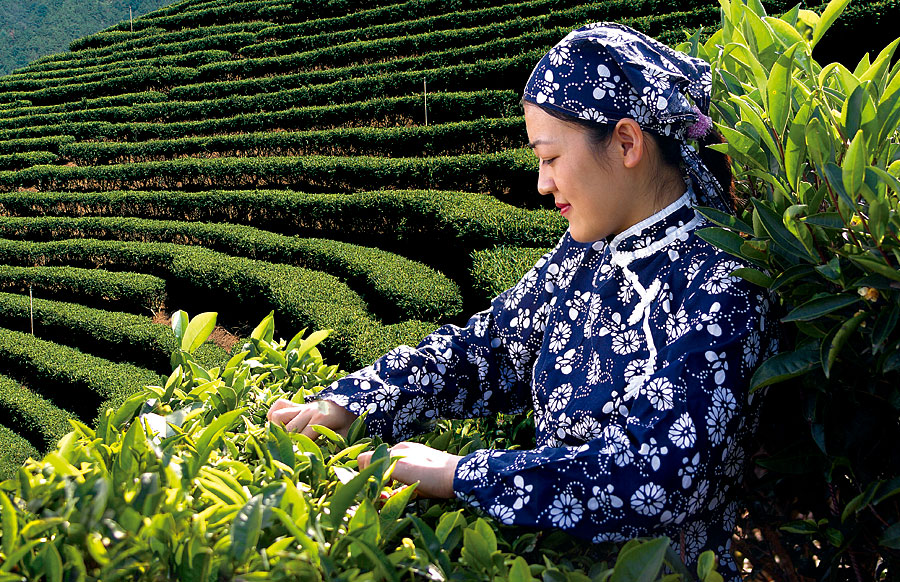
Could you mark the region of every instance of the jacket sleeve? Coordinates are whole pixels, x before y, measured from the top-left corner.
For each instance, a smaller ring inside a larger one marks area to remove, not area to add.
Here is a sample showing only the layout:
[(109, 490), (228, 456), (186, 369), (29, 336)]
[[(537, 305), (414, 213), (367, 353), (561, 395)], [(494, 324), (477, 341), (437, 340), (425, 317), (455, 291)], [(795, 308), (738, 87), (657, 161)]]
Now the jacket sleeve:
[(621, 540), (649, 534), (699, 514), (724, 511), (723, 494), (741, 479), (745, 457), (744, 438), (754, 429), (753, 396), (747, 397), (749, 378), (758, 359), (776, 348), (768, 339), (774, 326), (765, 324), (769, 301), (760, 289), (732, 277), (728, 293), (712, 293), (702, 287), (710, 282), (698, 276), (693, 292), (685, 296), (684, 309), (692, 317), (680, 335), (659, 349), (654, 367), (625, 389), (632, 394), (614, 405), (627, 407), (625, 414), (609, 416), (612, 420), (599, 426), (587, 439), (579, 437), (577, 446), (548, 446), (529, 451), (479, 450), (463, 458), (454, 477), (454, 490), (461, 499), (480, 507), (504, 523), (544, 528), (555, 527), (592, 541)]
[(320, 393), (319, 398), (330, 400), (357, 414), (367, 413), (366, 420), (369, 433), (379, 435), (388, 442), (395, 442), (426, 431), (436, 419), (484, 416), (499, 412), (517, 412), (531, 405), (531, 367), (541, 344), (553, 286), (547, 282), (550, 259), (557, 253), (564, 252), (569, 238), (567, 233), (560, 241), (556, 248), (546, 255), (513, 287), (493, 299), (489, 308), (471, 317), (465, 326), (444, 325), (424, 338), (416, 348), (401, 345), (367, 367), (337, 381)]

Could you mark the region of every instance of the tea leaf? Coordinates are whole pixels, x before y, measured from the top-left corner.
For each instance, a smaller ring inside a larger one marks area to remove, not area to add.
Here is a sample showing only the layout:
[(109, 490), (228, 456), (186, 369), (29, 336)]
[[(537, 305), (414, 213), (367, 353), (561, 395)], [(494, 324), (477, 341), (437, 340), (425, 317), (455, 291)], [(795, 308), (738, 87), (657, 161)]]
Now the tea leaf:
[(820, 16), (819, 21), (813, 33), (813, 37), (810, 43), (811, 48), (816, 46), (816, 45), (849, 3), (851, 0), (831, 0), (826, 6), (824, 10)]
[(254, 329), (251, 333), (251, 339), (260, 340), (270, 344), (273, 340), (274, 334), (274, 311), (271, 311)]
[[(840, 325), (830, 342), (823, 341), (822, 348), (824, 355), (822, 358), (823, 370), (826, 376), (829, 377), (833, 364), (841, 350), (849, 338), (859, 325), (867, 316), (865, 312), (857, 314)], [(826, 345), (828, 346), (826, 351)]]
[(330, 499), (329, 508), (330, 513), (329, 518), (332, 526), (336, 529), (342, 522), (348, 509), (355, 499), (357, 494), (362, 490), (368, 480), (378, 471), (383, 469), (383, 465), (388, 459), (373, 459), (370, 464), (348, 483), (339, 485)]
[(616, 560), (614, 573), (611, 578), (611, 582), (652, 582), (656, 580), (663, 565), (666, 549), (670, 542), (668, 538), (662, 537), (635, 545), (627, 549), (622, 550)]
[(187, 326), (181, 341), (181, 349), (186, 352), (193, 353), (199, 346), (203, 344), (215, 328), (217, 312), (205, 312), (194, 317)]
[(781, 319), (782, 322), (799, 321), (810, 321), (859, 302), (859, 297), (851, 295), (835, 295), (812, 299), (790, 311), (786, 316)]
[(532, 582), (535, 580), (531, 575), (530, 569), (526, 560), (520, 556), (517, 556), (511, 565), (508, 577), (509, 582)]
[(803, 374), (820, 366), (820, 357), (817, 349), (812, 344), (805, 344), (795, 351), (782, 353), (768, 359), (760, 365), (751, 378), (750, 385), (751, 393), (759, 389)]
[(18, 537), (18, 518), (13, 504), (2, 490), (0, 490), (0, 520), (2, 520), (2, 547), (3, 553), (7, 556), (11, 555), (13, 549)]
[(183, 340), (188, 324), (189, 318), (187, 313), (181, 309), (171, 315), (171, 326), (177, 341), (181, 345), (183, 344)]
[(262, 495), (254, 495), (239, 511), (231, 527), (231, 543), (230, 554), (235, 560), (245, 561), (247, 556), (257, 545), (262, 525)]
[(770, 71), (766, 89), (769, 116), (776, 134), (780, 135), (784, 133), (791, 109), (791, 76), (794, 60), (794, 54), (798, 47), (799, 43), (790, 47), (779, 57)]

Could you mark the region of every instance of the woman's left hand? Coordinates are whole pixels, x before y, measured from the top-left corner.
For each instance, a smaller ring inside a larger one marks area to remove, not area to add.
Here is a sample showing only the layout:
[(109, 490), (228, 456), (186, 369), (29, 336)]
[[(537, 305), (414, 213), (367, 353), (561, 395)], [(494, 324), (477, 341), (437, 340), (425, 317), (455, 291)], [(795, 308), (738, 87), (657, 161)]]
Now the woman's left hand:
[[(391, 457), (400, 457), (392, 474), (394, 480), (407, 484), (419, 482), (416, 491), (421, 497), (440, 498), (454, 498), (453, 481), (456, 468), (462, 457), (438, 450), (418, 443), (408, 442), (401, 442), (388, 449)], [(369, 465), (373, 452), (364, 452), (359, 455), (358, 459), (360, 471)]]

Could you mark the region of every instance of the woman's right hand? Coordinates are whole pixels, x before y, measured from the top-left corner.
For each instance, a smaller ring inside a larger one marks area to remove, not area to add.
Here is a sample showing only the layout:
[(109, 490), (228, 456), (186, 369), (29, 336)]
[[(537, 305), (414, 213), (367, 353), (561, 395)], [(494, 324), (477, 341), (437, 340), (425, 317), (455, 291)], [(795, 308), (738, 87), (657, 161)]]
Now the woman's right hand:
[(308, 403), (295, 403), (285, 399), (278, 399), (270, 408), (267, 414), (268, 421), (278, 424), (282, 424), (288, 432), (299, 432), (312, 439), (316, 439), (320, 435), (310, 425), (321, 425), (329, 428), (345, 437), (347, 436), (349, 428), (357, 416), (344, 408), (330, 401), (324, 400), (315, 401)]

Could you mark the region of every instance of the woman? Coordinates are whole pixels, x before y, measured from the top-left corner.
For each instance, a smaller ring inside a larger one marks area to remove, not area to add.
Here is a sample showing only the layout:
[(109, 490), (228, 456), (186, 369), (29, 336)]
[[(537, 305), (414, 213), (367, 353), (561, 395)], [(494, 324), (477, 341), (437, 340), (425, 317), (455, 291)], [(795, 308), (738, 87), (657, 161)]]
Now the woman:
[[(534, 409), (537, 439), (534, 451), (479, 450), (463, 458), (410, 442), (393, 446), (392, 455), (403, 455), (393, 475), (404, 484), (420, 481), (418, 492), (435, 497), (459, 497), (505, 523), (559, 529), (596, 542), (665, 534), (690, 564), (708, 547), (725, 559), (738, 506), (729, 498), (742, 479), (748, 439), (755, 427), (757, 402), (748, 393), (748, 380), (756, 364), (776, 351), (764, 292), (730, 273), (743, 264), (696, 237), (705, 220), (693, 210), (694, 203), (733, 212), (728, 159), (704, 146), (699, 155), (686, 140), (715, 141), (709, 118), (710, 66), (619, 24), (598, 23), (573, 31), (540, 60), (526, 85), (523, 100), (528, 139), (540, 162), (538, 191), (552, 196), (570, 227), (555, 249), (540, 260), (517, 285), (494, 299), (490, 308), (472, 317), (464, 328), (446, 325), (425, 338), (416, 349), (400, 346), (370, 366), (340, 380), (321, 393), (317, 402), (299, 405), (281, 399), (270, 408), (269, 419), (313, 437), (312, 423), (343, 431), (364, 411), (369, 430), (393, 443), (425, 429), (425, 420)], [(371, 455), (360, 455), (361, 467)]]

